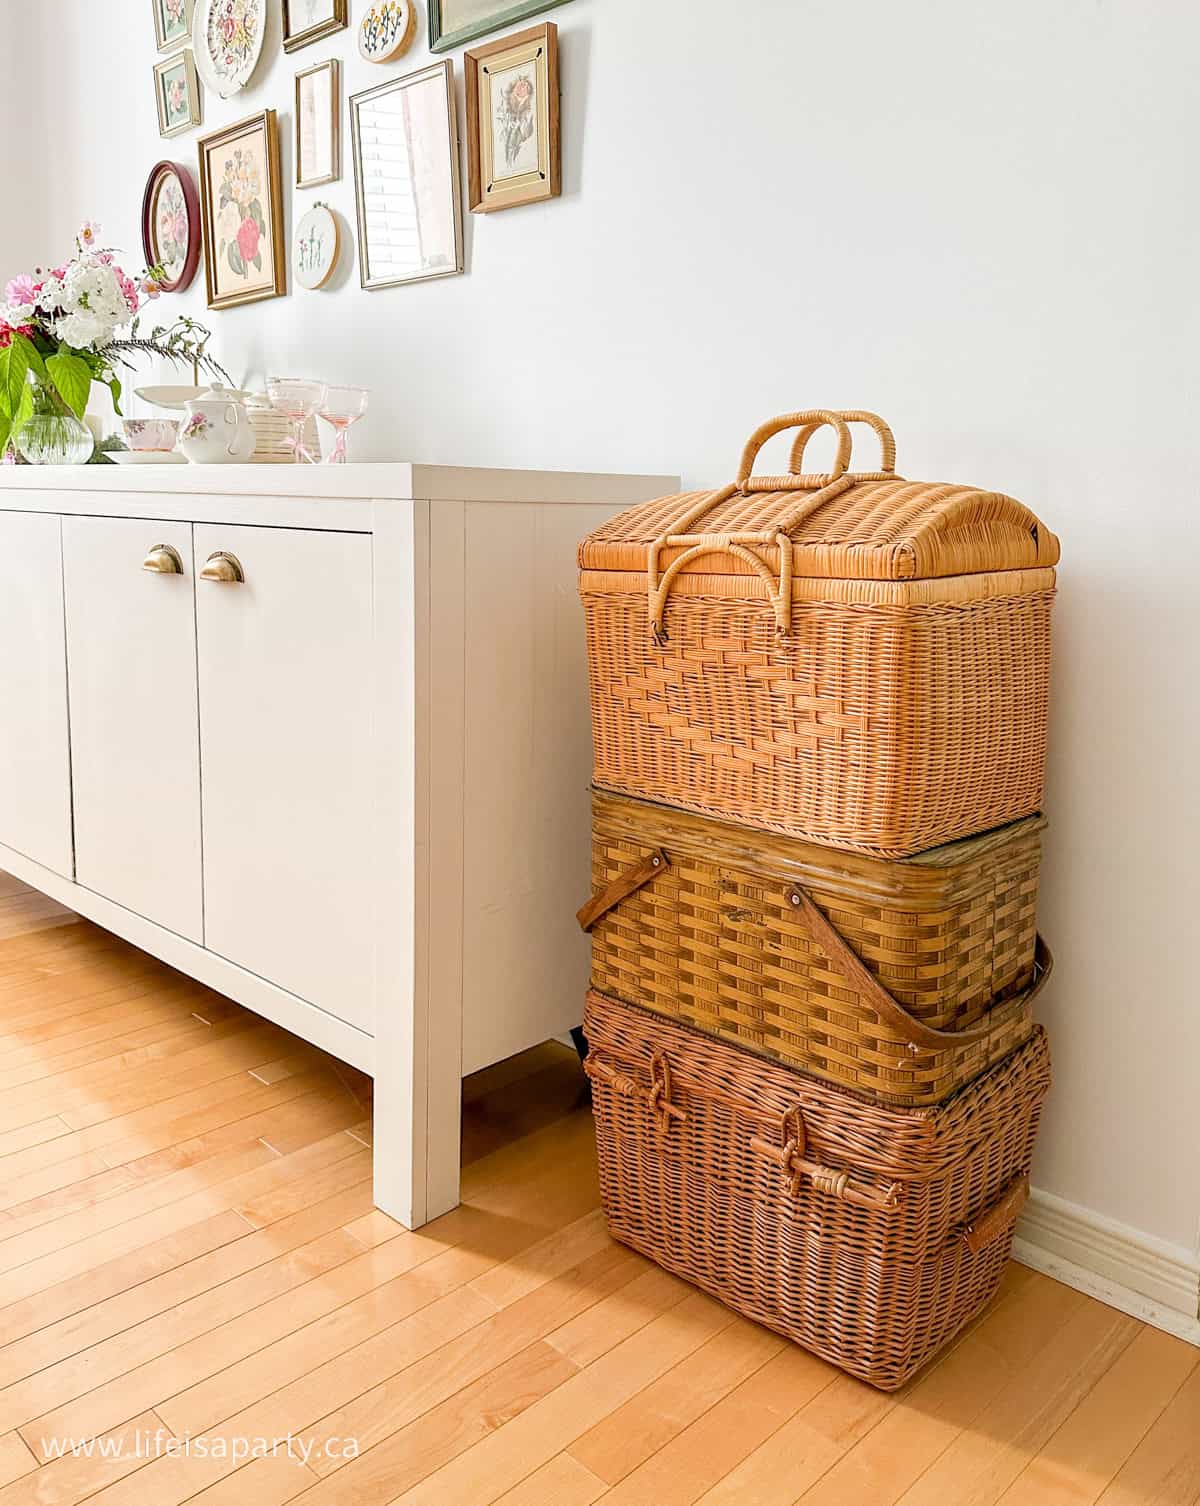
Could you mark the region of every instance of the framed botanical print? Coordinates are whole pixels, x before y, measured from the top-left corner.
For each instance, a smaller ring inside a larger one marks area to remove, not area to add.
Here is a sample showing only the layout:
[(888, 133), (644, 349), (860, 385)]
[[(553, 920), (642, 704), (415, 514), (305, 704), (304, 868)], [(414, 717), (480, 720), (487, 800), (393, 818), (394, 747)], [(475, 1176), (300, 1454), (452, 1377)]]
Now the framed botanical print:
[(489, 212), (548, 199), (561, 193), (557, 26), (547, 23), (465, 53), (469, 200), (472, 212)]
[(201, 139), (198, 144), (208, 307), (221, 309), (286, 294), (286, 258), (277, 118), (274, 110), (268, 109)]
[(162, 267), (161, 291), (171, 293), (185, 290), (193, 280), (199, 263), (202, 239), (199, 199), (191, 175), (181, 163), (161, 161), (150, 171), (143, 196), (141, 222), (144, 254), (147, 267)]
[(201, 93), (191, 49), (185, 49), (155, 64), (154, 71), (157, 107), (160, 136), (170, 137), (191, 129), (201, 123)]
[(156, 34), (157, 50), (163, 51), (185, 41), (190, 35), (194, 0), (151, 0)]
[(362, 287), (372, 289), (452, 275), (463, 271), (462, 221), (452, 63), (447, 61), (386, 82), (351, 97), (350, 105), (359, 241), (359, 264)]
[(435, 52), (447, 51), (564, 4), (568, 0), (429, 0), (429, 15), (430, 49)]
[(295, 158), (297, 187), (312, 187), (333, 181), (341, 177), (340, 124), (340, 61), (334, 58), (295, 74)]
[(283, 18), (283, 51), (291, 53), (348, 26), (348, 0), (282, 0)]

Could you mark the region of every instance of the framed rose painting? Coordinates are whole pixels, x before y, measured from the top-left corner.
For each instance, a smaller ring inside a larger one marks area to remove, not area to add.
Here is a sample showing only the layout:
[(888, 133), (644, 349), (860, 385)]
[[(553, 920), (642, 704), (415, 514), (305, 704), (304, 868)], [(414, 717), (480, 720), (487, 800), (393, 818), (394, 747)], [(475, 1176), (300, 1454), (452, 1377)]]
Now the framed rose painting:
[(156, 64), (154, 70), (160, 136), (171, 137), (201, 124), (200, 88), (191, 49), (186, 49)]
[(163, 268), (161, 290), (168, 293), (182, 291), (190, 285), (197, 270), (201, 248), (201, 228), (198, 196), (190, 174), (182, 164), (164, 161), (155, 165), (149, 175), (143, 197), (141, 221), (144, 253), (147, 266)]
[(277, 116), (270, 108), (199, 140), (202, 227), (205, 251), (208, 307), (221, 309), (286, 294), (286, 262)]
[(164, 51), (184, 41), (189, 37), (192, 23), (193, 0), (151, 0), (154, 19), (157, 47), (159, 51)]
[(561, 146), (560, 142), (557, 27), (551, 22), (465, 53), (469, 200), (472, 212), (490, 212), (548, 199), (561, 194)]

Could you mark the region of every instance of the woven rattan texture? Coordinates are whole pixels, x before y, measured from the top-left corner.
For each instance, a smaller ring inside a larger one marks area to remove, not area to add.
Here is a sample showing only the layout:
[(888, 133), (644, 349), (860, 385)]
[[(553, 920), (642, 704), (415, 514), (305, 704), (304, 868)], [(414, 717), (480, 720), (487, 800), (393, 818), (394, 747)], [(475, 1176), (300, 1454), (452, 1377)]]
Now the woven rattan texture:
[[(597, 989), (889, 1103), (907, 1106), (940, 1102), (1027, 1039), (1033, 1027), (1032, 1004), (1023, 994), (1033, 976), (1042, 822), (1035, 818), (940, 850), (935, 861), (879, 860), (768, 836), (648, 803), (596, 792), (593, 798), (593, 892), (598, 895), (657, 849), (669, 860), (653, 880), (621, 900), (593, 928), (592, 983)], [(879, 981), (910, 1014), (939, 1031), (963, 1030), (988, 1021), (987, 1037), (941, 1050), (919, 1049), (906, 1040), (846, 978), (814, 937), (789, 896), (799, 883)]]
[(676, 594), (666, 604), (664, 644), (653, 635), (644, 593), (588, 592), (582, 591), (587, 625), (596, 784), (607, 789), (850, 850), (901, 857), (1033, 814), (1041, 808), (1045, 772), (1052, 589), (1016, 594), (963, 603), (898, 605), (793, 600), (789, 635), (781, 640), (768, 602)]
[[(592, 992), (586, 1014), (603, 1199), (612, 1234), (730, 1305), (877, 1387), (894, 1390), (942, 1348), (993, 1296), (1007, 1260), (1050, 1072), (1045, 1035), (1039, 1028), (1022, 1049), (939, 1109), (887, 1110), (709, 1037)], [(795, 1171), (797, 1154), (818, 1172)]]

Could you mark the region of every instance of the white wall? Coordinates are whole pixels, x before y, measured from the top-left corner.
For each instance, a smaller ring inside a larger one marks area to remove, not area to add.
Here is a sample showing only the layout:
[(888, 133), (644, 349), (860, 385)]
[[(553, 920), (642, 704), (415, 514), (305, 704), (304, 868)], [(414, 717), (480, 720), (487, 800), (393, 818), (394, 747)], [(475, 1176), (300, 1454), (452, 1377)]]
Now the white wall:
[[(1200, 1025), (1189, 950), (1196, 928), (1197, 641), (1196, 268), (1200, 261), (1194, 106), (1200, 15), (1186, 0), (914, 0), (576, 0), (551, 15), (561, 25), (566, 190), (563, 201), (468, 221), (466, 278), (363, 294), (353, 266), (336, 289), (212, 315), (218, 353), (240, 379), (274, 369), (372, 385), (374, 410), (353, 437), (363, 457), (682, 472), (693, 485), (727, 480), (747, 431), (770, 413), (815, 404), (870, 406), (893, 420), (904, 473), (1005, 487), (1037, 509), (1064, 538), (1043, 921), (1059, 963), (1042, 1012), (1056, 1039), (1057, 1080), (1036, 1175), (1041, 1187), (1192, 1253), (1200, 1214)], [(71, 27), (56, 27), (37, 122), (56, 168), (44, 256), (60, 255), (79, 218), (96, 215), (120, 244), (134, 249), (145, 171), (162, 156), (195, 163), (194, 138), (157, 139), (152, 88), (153, 39), (146, 0), (92, 5), (75, 0)], [(350, 92), (427, 61), (423, 39), (398, 69), (360, 64), (349, 32), (288, 59), (276, 50), (250, 90), (227, 103), (206, 99), (205, 130), (271, 104), (280, 110), (288, 181), (293, 70), (338, 52)], [(323, 198), (354, 219), (348, 147), (343, 182), (287, 199)], [(182, 305), (203, 317), (202, 276)], [(20, 160), (8, 149), (0, 162), (10, 180)]]

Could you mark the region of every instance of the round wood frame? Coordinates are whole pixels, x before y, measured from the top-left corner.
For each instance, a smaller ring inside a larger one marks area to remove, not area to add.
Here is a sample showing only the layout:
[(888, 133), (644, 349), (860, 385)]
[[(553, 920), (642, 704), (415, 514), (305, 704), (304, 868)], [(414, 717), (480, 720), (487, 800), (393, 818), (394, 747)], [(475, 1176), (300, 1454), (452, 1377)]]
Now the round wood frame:
[(143, 248), (147, 266), (155, 266), (157, 259), (151, 232), (151, 219), (156, 191), (162, 178), (169, 172), (175, 176), (181, 185), (189, 227), (188, 249), (181, 275), (172, 282), (162, 284), (162, 291), (168, 293), (183, 291), (192, 283), (198, 269), (202, 243), (199, 196), (187, 168), (181, 163), (163, 160), (152, 168), (148, 177), (143, 196), (141, 216)]
[[(295, 283), (306, 291), (316, 291), (325, 288), (337, 267), (341, 255), (342, 247), (341, 230), (337, 214), (321, 201), (313, 204), (300, 215), (294, 225), (291, 250), (292, 272)], [(328, 217), (333, 227), (334, 243), (333, 252), (329, 267), (320, 281), (311, 284), (302, 282), (295, 263), (295, 252), (301, 225), (315, 210), (323, 210)]]
[(356, 32), (356, 38), (358, 51), (363, 60), (375, 64), (386, 64), (394, 61), (410, 47), (416, 34), (417, 26), (417, 16), (415, 0), (399, 0), (408, 8), (408, 23), (403, 32), (397, 34), (396, 40), (389, 52), (380, 56), (374, 56), (365, 50), (362, 43), (362, 31), (369, 14), (362, 17)]

